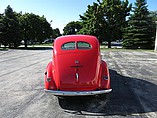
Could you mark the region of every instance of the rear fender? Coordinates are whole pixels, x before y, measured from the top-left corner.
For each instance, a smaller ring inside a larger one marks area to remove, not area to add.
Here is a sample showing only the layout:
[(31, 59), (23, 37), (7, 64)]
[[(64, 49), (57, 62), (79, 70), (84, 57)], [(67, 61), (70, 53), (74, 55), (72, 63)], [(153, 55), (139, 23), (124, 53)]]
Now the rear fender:
[(108, 68), (106, 62), (102, 60), (101, 63), (101, 69), (102, 67), (101, 72), (101, 81), (100, 85), (101, 85), (100, 89), (110, 89), (110, 76)]
[(45, 76), (44, 79), (45, 89), (50, 90), (56, 90), (56, 86), (53, 76), (53, 67), (52, 62), (53, 61), (49, 62), (46, 68)]

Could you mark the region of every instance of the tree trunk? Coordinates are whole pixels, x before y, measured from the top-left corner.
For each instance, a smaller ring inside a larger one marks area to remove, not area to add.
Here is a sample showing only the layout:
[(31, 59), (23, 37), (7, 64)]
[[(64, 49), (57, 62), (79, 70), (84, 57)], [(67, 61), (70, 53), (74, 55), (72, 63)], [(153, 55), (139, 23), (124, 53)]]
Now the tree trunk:
[(9, 48), (11, 48), (11, 43), (9, 43)]
[(27, 47), (27, 40), (24, 40), (24, 43), (26, 49)]
[(111, 41), (108, 41), (108, 48), (111, 48)]

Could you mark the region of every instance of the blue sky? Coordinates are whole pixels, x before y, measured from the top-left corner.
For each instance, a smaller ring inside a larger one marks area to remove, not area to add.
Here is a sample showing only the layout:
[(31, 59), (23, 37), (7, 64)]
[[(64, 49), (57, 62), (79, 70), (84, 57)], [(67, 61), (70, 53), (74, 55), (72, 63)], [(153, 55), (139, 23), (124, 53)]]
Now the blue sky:
[[(71, 21), (75, 21), (79, 20), (79, 14), (83, 14), (87, 9), (87, 5), (91, 5), (97, 0), (0, 0), (0, 13), (4, 13), (4, 9), (6, 9), (7, 5), (10, 5), (13, 9), (14, 11), (18, 12), (22, 11), (22, 13), (26, 13), (25, 12), (29, 13), (33, 13), (40, 16), (44, 15), (49, 23), (52, 19), (53, 22), (51, 24), (53, 28), (59, 28), (61, 31), (62, 33), (62, 30), (67, 23)], [(157, 10), (156, 4), (157, 6), (157, 0), (147, 0), (149, 10), (153, 11)], [(133, 3), (136, 1), (134, 0), (128, 0), (131, 2), (129, 3)]]

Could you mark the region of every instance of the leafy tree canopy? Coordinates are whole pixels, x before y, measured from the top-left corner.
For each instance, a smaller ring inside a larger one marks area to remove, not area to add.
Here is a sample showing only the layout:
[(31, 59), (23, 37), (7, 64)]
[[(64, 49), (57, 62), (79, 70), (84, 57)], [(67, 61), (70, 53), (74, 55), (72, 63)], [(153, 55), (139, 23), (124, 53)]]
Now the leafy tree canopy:
[(11, 5), (8, 5), (3, 15), (1, 13), (0, 22), (0, 43), (4, 45), (4, 46), (15, 47), (19, 46), (21, 41), (20, 39), (19, 28), (19, 20), (17, 15), (10, 6)]
[(150, 11), (150, 17), (152, 17), (154, 21), (157, 21), (157, 11)]
[(130, 12), (131, 8), (131, 4), (129, 4), (128, 0), (123, 1), (119, 0), (97, 0), (97, 3), (93, 3), (93, 5), (89, 5), (87, 10), (82, 17), (82, 15), (80, 15), (81, 22), (82, 20), (83, 27), (80, 31), (79, 33), (85, 34), (89, 34), (94, 35), (98, 37), (100, 42), (107, 41), (108, 41), (108, 46), (110, 49), (111, 45), (111, 41), (117, 40), (122, 38), (122, 28), (126, 26), (126, 16), (128, 16)]
[(79, 32), (82, 27), (82, 26), (81, 22), (77, 21), (71, 21), (73, 22), (69, 22), (64, 28), (63, 31), (64, 31), (63, 35), (66, 35), (77, 34), (77, 32)]
[(59, 28), (55, 28), (57, 29), (53, 29), (53, 34), (52, 38), (54, 39), (60, 36), (61, 36), (61, 34)]
[(44, 41), (44, 39), (49, 38), (53, 35), (53, 32), (49, 22), (47, 22), (46, 18), (43, 16), (36, 15), (32, 13), (24, 13), (26, 14), (18, 13), (14, 12), (12, 8), (8, 5), (6, 9), (5, 10), (4, 14), (0, 14), (0, 44), (3, 44), (4, 46), (15, 47), (19, 46), (21, 42), (21, 40), (24, 40), (25, 44), (25, 47), (27, 47), (27, 43), (30, 42), (38, 42), (40, 43)]
[(41, 43), (45, 40), (43, 39), (49, 38), (50, 38), (50, 37), (52, 34), (52, 29), (50, 25), (50, 22), (49, 24), (44, 16), (40, 17), (39, 15), (36, 15), (32, 13), (31, 14), (27, 13), (25, 13), (25, 14), (21, 16), (21, 28), (23, 29), (21, 29), (23, 32), (23, 39), (25, 42), (25, 46), (27, 46), (27, 42), (30, 41), (35, 42), (39, 42)]
[(135, 5), (135, 7), (133, 7), (133, 15), (132, 13), (129, 19), (128, 24), (128, 25), (125, 29), (124, 39), (123, 44), (124, 47), (129, 48), (153, 48), (155, 32), (155, 22), (153, 21), (153, 17), (151, 17), (149, 12), (147, 8), (147, 5), (146, 0), (136, 0)]

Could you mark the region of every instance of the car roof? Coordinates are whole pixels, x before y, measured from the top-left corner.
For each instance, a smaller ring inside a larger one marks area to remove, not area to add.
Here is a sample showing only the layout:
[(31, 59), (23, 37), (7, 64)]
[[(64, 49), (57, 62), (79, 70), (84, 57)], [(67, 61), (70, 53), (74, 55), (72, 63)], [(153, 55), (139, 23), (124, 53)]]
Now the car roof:
[(61, 36), (55, 39), (57, 40), (54, 41), (59, 41), (63, 39), (64, 39), (65, 43), (67, 41), (74, 41), (85, 40), (89, 39), (87, 40), (91, 39), (89, 40), (96, 40), (98, 39), (94, 36), (90, 35), (67, 35), (65, 36)]
[(94, 36), (88, 35), (65, 35), (67, 36), (62, 36), (57, 38), (56, 40), (55, 38), (54, 45), (54, 50), (58, 52), (59, 50), (60, 53), (64, 52), (61, 48), (61, 46), (65, 43), (74, 41), (75, 42), (81, 41), (86, 42), (92, 45), (92, 49), (90, 50), (97, 50), (99, 47), (99, 43), (98, 39)]

